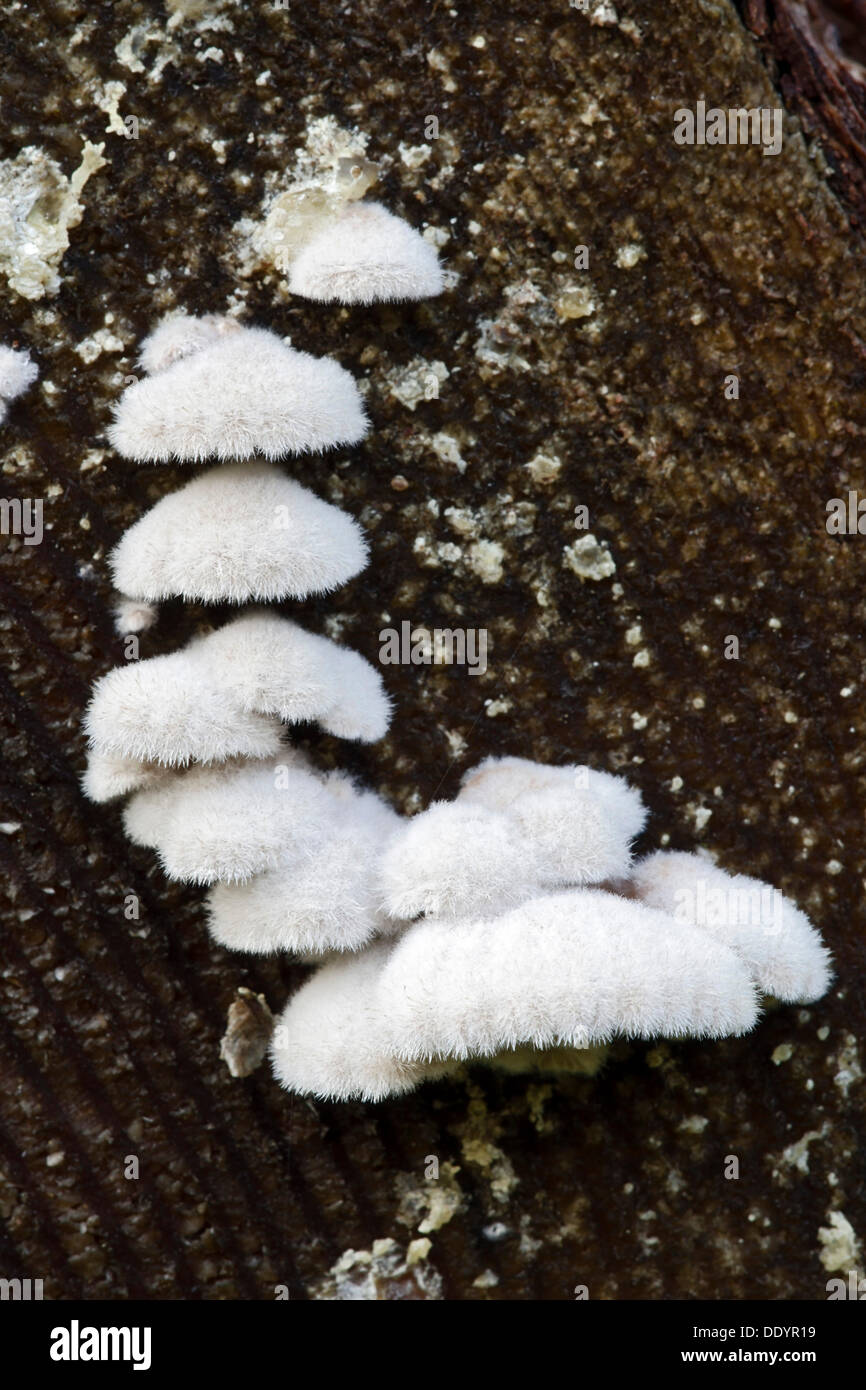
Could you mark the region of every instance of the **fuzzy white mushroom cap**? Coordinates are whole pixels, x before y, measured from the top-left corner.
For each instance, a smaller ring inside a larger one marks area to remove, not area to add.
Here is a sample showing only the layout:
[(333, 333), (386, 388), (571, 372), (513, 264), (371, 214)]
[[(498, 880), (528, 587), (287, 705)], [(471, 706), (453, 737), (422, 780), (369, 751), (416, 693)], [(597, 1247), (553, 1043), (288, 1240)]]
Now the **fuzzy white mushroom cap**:
[(289, 723), (316, 720), (325, 731), (337, 737), (372, 742), (384, 736), (390, 721), (390, 705), (380, 673), (361, 654), (266, 611), (255, 611), (239, 617), (202, 640), (212, 679), (232, 690), (245, 709), (273, 715)]
[(592, 792), (576, 789), (567, 783), (527, 794), (517, 800), (506, 814), (514, 823), (536, 883), (544, 888), (598, 883), (627, 875), (631, 865), (630, 841), (621, 834), (621, 824), (616, 815), (609, 814), (607, 803)]
[(527, 794), (555, 791), (584, 793), (602, 809), (616, 838), (627, 844), (640, 833), (646, 823), (647, 813), (640, 792), (620, 777), (582, 765), (548, 765), (517, 757), (487, 758), (465, 775), (458, 797), (459, 802), (469, 802), (504, 812), (518, 807)]
[(379, 913), (376, 866), (385, 838), (400, 825), (400, 816), (371, 794), (356, 796), (350, 804), (336, 803), (333, 820), (314, 855), (303, 860), (296, 858), (242, 884), (220, 885), (211, 890), (208, 901), (210, 932), (220, 944), (230, 949), (260, 953), (289, 952), (311, 958), (332, 951), (357, 951), (375, 935), (392, 934), (396, 925)]
[(154, 604), (176, 595), (189, 601), (236, 602), (300, 599), (337, 588), (362, 570), (367, 561), (367, 545), (360, 527), (351, 516), (323, 501), (267, 463), (222, 466), (207, 472), (161, 500), (126, 532), (108, 559), (116, 586), (125, 595)]
[(410, 1088), (418, 1079), (404, 1064), (432, 1065), (495, 1055), (529, 1046), (538, 1049), (598, 1046), (617, 1036), (644, 1038), (693, 1036), (716, 1038), (746, 1032), (759, 1016), (756, 989), (747, 969), (732, 951), (704, 933), (638, 903), (598, 890), (574, 890), (537, 898), (497, 918), (478, 921), (426, 919), (409, 927), (393, 944), (375, 944), (351, 959), (338, 959), (323, 966), (290, 1001), (278, 1026), (272, 1053), (278, 1078), (291, 1089), (341, 1099), (357, 1096), (372, 1099)]
[(347, 204), (340, 216), (320, 230), (301, 250), (291, 266), (289, 288), (294, 293), (312, 300), (353, 304), (369, 304), (375, 301), (417, 300), (442, 293), (444, 282), (436, 251), (413, 227), (374, 201)]
[(191, 762), (216, 763), (235, 757), (264, 758), (277, 753), (282, 733), (278, 719), (292, 723), (316, 719), (326, 731), (341, 737), (372, 741), (384, 736), (391, 712), (380, 674), (359, 654), (267, 612), (243, 615), (216, 631), (193, 640), (181, 651), (116, 667), (96, 684), (85, 718), (85, 728), (94, 752), (181, 768)]
[(152, 604), (124, 596), (120, 596), (114, 606), (115, 629), (122, 636), (139, 633), (148, 630), (155, 622), (157, 618), (157, 610)]
[(180, 310), (166, 315), (141, 343), (138, 360), (146, 372), (151, 375), (164, 370), (179, 361), (211, 346), (225, 337), (242, 329), (235, 319), (225, 316), (212, 314), (195, 317)]
[(38, 368), (26, 350), (17, 350), (0, 344), (0, 423), (5, 418), (7, 403), (21, 394), (34, 382), (38, 375)]
[(91, 752), (88, 756), (86, 768), (82, 778), (82, 788), (90, 800), (101, 803), (127, 795), (131, 792), (155, 785), (164, 774), (165, 769), (133, 759), (106, 756)]
[(269, 458), (357, 443), (367, 433), (367, 421), (355, 380), (336, 361), (293, 350), (268, 330), (240, 327), (127, 388), (116, 407), (115, 418), (108, 432), (112, 445), (124, 456), (145, 464), (166, 461), (242, 460), (259, 454)]
[(126, 833), (137, 844), (156, 850), (166, 873), (172, 879), (198, 884), (239, 883), (289, 862), (299, 863), (315, 854), (329, 832), (333, 821), (332, 802), (320, 778), (308, 769), (303, 759), (288, 749), (278, 762), (225, 764), (219, 767), (201, 767), (163, 778), (155, 787), (135, 794), (128, 803), (123, 816)]
[(826, 992), (832, 979), (831, 958), (820, 937), (803, 912), (776, 889), (752, 877), (726, 873), (700, 854), (661, 851), (636, 864), (632, 881), (640, 900), (702, 930), (709, 936), (728, 945), (741, 958), (762, 991), (784, 1002), (814, 1002)]
[(529, 895), (535, 882), (527, 866), (524, 847), (513, 823), (502, 814), (477, 807), (441, 802), (420, 813), (394, 834), (383, 857), (381, 872), (383, 900), (386, 911), (394, 917), (410, 919), (422, 914), (448, 917), (492, 914), (508, 910)]
[(590, 888), (539, 897), (501, 917), (475, 922), (426, 920), (413, 926), (398, 942), (382, 974), (378, 997), (389, 1018), (398, 1054), (405, 1057), (484, 1056), (528, 1043), (541, 1048), (564, 1045), (582, 1048), (609, 1041), (614, 1037), (719, 1037), (746, 1032), (757, 1020), (757, 994), (748, 972), (732, 951), (698, 931), (634, 901)]
[(184, 766), (191, 762), (213, 763), (236, 757), (264, 758), (278, 753), (282, 732), (276, 720), (253, 710), (246, 710), (224, 687), (207, 679), (207, 658), (202, 656), (203, 639), (182, 651), (116, 667), (96, 683), (85, 717), (85, 728), (93, 751), (103, 756), (155, 763), (168, 767)]
[(395, 835), (382, 861), (383, 904), (388, 912), (405, 919), (421, 915), (449, 917), (483, 916), (507, 910), (536, 893), (559, 887), (598, 883), (626, 876), (631, 866), (630, 838), (641, 828), (646, 815), (638, 793), (617, 777), (583, 768), (550, 767), (520, 759), (489, 759), (467, 777), (455, 803), (435, 803)]
[(275, 1025), (270, 1048), (273, 1070), (280, 1083), (290, 1091), (330, 1099), (375, 1101), (414, 1090), (421, 1081), (448, 1073), (449, 1062), (400, 1061), (384, 1044), (381, 1016), (378, 1005), (378, 981), (390, 951), (388, 944), (375, 942), (357, 955), (337, 957), (324, 966), (297, 992)]

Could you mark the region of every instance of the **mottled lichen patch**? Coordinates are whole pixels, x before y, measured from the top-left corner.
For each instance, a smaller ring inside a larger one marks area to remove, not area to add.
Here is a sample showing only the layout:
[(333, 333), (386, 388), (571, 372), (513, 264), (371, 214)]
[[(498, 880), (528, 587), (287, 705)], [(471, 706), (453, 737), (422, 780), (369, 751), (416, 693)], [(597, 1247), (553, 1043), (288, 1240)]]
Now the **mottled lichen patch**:
[(319, 1301), (426, 1301), (442, 1298), (440, 1275), (428, 1261), (431, 1245), (430, 1240), (420, 1239), (412, 1241), (404, 1251), (391, 1237), (375, 1240), (369, 1250), (347, 1250), (334, 1265), (326, 1278), (311, 1291), (312, 1298)]
[(59, 265), (69, 245), (69, 231), (78, 225), (84, 213), (82, 193), (90, 177), (105, 165), (104, 144), (94, 145), (85, 140), (81, 153), (81, 161), (68, 177), (56, 161), (35, 145), (26, 147), (14, 158), (0, 162), (0, 272), (5, 275), (11, 290), (29, 300), (35, 300), (56, 293), (60, 284)]

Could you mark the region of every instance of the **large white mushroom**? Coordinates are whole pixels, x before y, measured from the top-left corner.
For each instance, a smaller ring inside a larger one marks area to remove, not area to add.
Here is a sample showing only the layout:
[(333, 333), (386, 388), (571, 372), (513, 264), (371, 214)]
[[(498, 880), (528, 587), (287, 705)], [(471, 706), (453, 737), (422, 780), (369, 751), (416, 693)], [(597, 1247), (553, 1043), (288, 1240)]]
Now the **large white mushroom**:
[(393, 215), (377, 202), (348, 203), (339, 216), (326, 224), (302, 247), (291, 266), (288, 284), (292, 292), (311, 300), (349, 304), (367, 304), (377, 301), (415, 300), (438, 295), (445, 284), (435, 248), (404, 220)]
[(608, 892), (583, 889), (538, 897), (500, 916), (478, 920), (424, 920), (409, 927), (393, 944), (375, 943), (355, 957), (326, 963), (290, 1001), (277, 1027), (272, 1054), (278, 1078), (290, 1089), (336, 1099), (378, 1099), (410, 1088), (434, 1068), (511, 1053), (518, 1049), (591, 1048), (620, 1036), (634, 1038), (682, 1037), (719, 1038), (748, 1031), (758, 1017), (757, 990), (743, 962), (724, 944), (651, 908)]
[(335, 589), (362, 570), (367, 561), (367, 545), (360, 527), (351, 516), (325, 502), (268, 463), (226, 465), (209, 471), (162, 499), (126, 532), (108, 559), (117, 589), (132, 599), (154, 604), (177, 595), (189, 601), (220, 602), (274, 601), (303, 598)]
[[(813, 1002), (827, 990), (831, 963), (818, 934), (798, 908), (759, 880), (725, 874), (700, 855), (654, 854), (631, 869), (628, 843), (641, 830), (646, 814), (639, 795), (621, 779), (582, 767), (545, 767), (520, 758), (490, 759), (468, 774), (455, 803), (435, 805), (392, 834), (381, 863), (382, 898), (390, 913), (410, 919), (393, 942), (374, 942), (349, 959), (332, 958), (289, 1000), (271, 1048), (276, 1074), (287, 1088), (328, 1098), (374, 1100), (401, 1093), (464, 1062), (482, 1060), (509, 1070), (556, 1069), (593, 1074), (614, 1038), (716, 1038), (739, 1035), (754, 1026), (764, 993), (789, 1002)], [(545, 891), (547, 881), (582, 883), (591, 879), (601, 886)]]
[(142, 351), (144, 363), (163, 364), (154, 374), (129, 386), (118, 403), (108, 437), (119, 453), (138, 462), (241, 460), (261, 455), (268, 459), (355, 443), (364, 437), (368, 426), (359, 392), (352, 376), (334, 360), (296, 351), (266, 329), (237, 327), (214, 333), (212, 323), (196, 339), (188, 321), (177, 330), (158, 329)]
[(177, 767), (193, 762), (212, 763), (240, 756), (259, 758), (275, 754), (281, 742), (281, 722), (317, 720), (326, 731), (340, 737), (371, 741), (383, 737), (389, 722), (389, 705), (379, 673), (357, 653), (267, 612), (252, 612), (205, 636), (196, 638), (181, 651), (116, 667), (96, 684), (84, 721), (93, 751), (104, 756), (127, 758)]

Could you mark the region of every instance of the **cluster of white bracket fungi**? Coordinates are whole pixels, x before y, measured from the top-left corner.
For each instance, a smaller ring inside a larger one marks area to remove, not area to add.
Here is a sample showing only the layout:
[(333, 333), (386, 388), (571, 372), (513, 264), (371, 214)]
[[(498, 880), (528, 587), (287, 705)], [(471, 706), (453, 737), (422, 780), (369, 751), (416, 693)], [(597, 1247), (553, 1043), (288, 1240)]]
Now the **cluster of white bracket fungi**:
[(830, 980), (829, 956), (817, 933), (797, 906), (756, 880), (727, 874), (699, 854), (659, 853), (632, 865), (631, 842), (643, 827), (646, 814), (638, 793), (619, 778), (582, 767), (550, 767), (516, 758), (490, 759), (468, 774), (454, 802), (436, 804), (392, 832), (374, 869), (373, 900), (396, 925), (396, 934), (326, 961), (289, 1003), (276, 1027), (271, 1053), (278, 1077), (292, 1090), (333, 1098), (375, 1100), (405, 1091), (466, 1061), (483, 1060), (514, 1069), (592, 1070), (614, 1038), (719, 1038), (747, 1032), (757, 1021), (762, 995), (786, 1002), (810, 1002), (825, 992)]
[[(310, 720), (340, 738), (374, 741), (386, 734), (391, 709), (379, 675), (359, 654), (256, 606), (173, 653), (119, 666), (98, 681), (85, 719), (91, 748), (84, 788), (98, 802), (129, 795), (123, 822), (132, 841), (155, 850), (169, 878), (207, 886), (209, 928), (220, 945), (243, 952), (290, 952), (320, 967), (290, 1001), (276, 1027), (271, 1050), (276, 1075), (291, 1090), (327, 1097), (381, 1099), (475, 1058), (505, 1066), (583, 1069), (613, 1037), (723, 1037), (752, 1027), (763, 994), (787, 1001), (815, 999), (827, 988), (830, 962), (817, 934), (793, 903), (774, 900), (772, 920), (741, 908), (763, 885), (726, 875), (698, 855), (659, 854), (633, 866), (631, 845), (646, 820), (640, 796), (620, 778), (583, 767), (548, 767), (515, 758), (489, 760), (467, 776), (456, 799), (407, 820), (342, 773), (323, 773), (286, 741), (286, 726)], [(296, 351), (271, 333), (224, 317), (175, 314), (160, 324), (141, 347), (142, 378), (124, 392), (109, 434), (117, 451), (138, 463), (221, 461), (154, 507), (125, 534), (110, 557), (123, 632), (146, 628), (166, 599), (258, 605), (332, 591), (367, 563), (367, 545), (357, 522), (282, 474), (271, 460), (360, 441), (368, 426), (355, 381), (338, 363)], [(286, 270), (292, 291), (311, 299), (350, 304), (439, 293), (443, 277), (434, 252), (417, 232), (376, 204), (353, 202), (329, 221), (310, 217)], [(723, 904), (707, 915), (707, 887)]]

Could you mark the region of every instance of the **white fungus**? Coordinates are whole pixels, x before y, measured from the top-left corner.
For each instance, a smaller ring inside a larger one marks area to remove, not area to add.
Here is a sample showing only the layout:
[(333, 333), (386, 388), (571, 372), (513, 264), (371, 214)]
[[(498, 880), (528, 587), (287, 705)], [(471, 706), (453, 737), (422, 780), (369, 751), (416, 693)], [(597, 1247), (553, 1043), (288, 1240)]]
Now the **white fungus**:
[(376, 1100), (411, 1088), (430, 1071), (462, 1059), (491, 1058), (527, 1044), (536, 1049), (596, 1046), (619, 1036), (646, 1038), (691, 1036), (714, 1038), (748, 1031), (758, 1018), (756, 987), (734, 952), (697, 930), (629, 900), (593, 889), (539, 897), (501, 916), (485, 920), (427, 920), (413, 925), (393, 944), (375, 943), (355, 957), (326, 963), (291, 1000), (275, 1030), (271, 1053), (278, 1078), (290, 1089), (327, 1098)]
[(422, 914), (450, 917), (503, 911), (527, 897), (534, 882), (526, 867), (523, 846), (515, 826), (503, 815), (483, 809), (454, 803), (437, 803), (411, 820), (393, 838), (385, 854), (382, 867), (383, 902), (388, 913), (397, 918), (413, 918)]
[(145, 372), (151, 375), (164, 370), (179, 361), (214, 344), (224, 337), (242, 330), (237, 321), (227, 316), (212, 314), (196, 317), (179, 310), (165, 316), (142, 342), (138, 359)]
[(391, 934), (397, 925), (379, 912), (377, 866), (384, 841), (400, 824), (400, 816), (372, 794), (356, 795), (348, 805), (338, 804), (314, 856), (299, 861), (295, 858), (242, 884), (221, 884), (211, 890), (208, 901), (209, 925), (213, 937), (226, 948), (257, 953), (291, 952), (311, 958), (332, 951), (356, 951), (376, 935)]
[(517, 760), (490, 761), (470, 775), (455, 803), (438, 803), (414, 818), (393, 840), (383, 860), (383, 893), (386, 910), (402, 918), (423, 914), (447, 917), (482, 915), (503, 911), (548, 888), (596, 883), (625, 876), (631, 866), (630, 833), (640, 826), (644, 813), (637, 792), (608, 774), (586, 772), (586, 785), (579, 784), (577, 768), (543, 768)]
[(17, 350), (0, 344), (0, 424), (5, 418), (9, 403), (24, 392), (38, 377), (38, 368), (26, 350)]
[(162, 778), (154, 787), (136, 793), (127, 804), (123, 817), (127, 834), (136, 844), (157, 850), (165, 873), (172, 879), (201, 884), (242, 882), (293, 860), (297, 862), (316, 854), (333, 821), (333, 802), (321, 779), (305, 767), (303, 760), (287, 750), (278, 761), (228, 763), (215, 767), (198, 767)]
[(377, 301), (417, 300), (442, 293), (444, 280), (435, 249), (411, 226), (375, 202), (348, 203), (340, 215), (321, 229), (301, 249), (291, 266), (289, 286), (292, 292), (311, 300), (352, 304), (367, 304)]
[(180, 651), (114, 668), (96, 684), (84, 721), (91, 746), (99, 754), (177, 767), (193, 762), (216, 763), (235, 757), (263, 758), (277, 753), (281, 740), (280, 721), (291, 723), (316, 720), (329, 734), (371, 742), (384, 736), (389, 723), (389, 705), (379, 673), (358, 653), (266, 612), (252, 612), (207, 635), (195, 639)]
[[(266, 329), (235, 327), (207, 341), (190, 344), (188, 336), (180, 335), (189, 351), (148, 377), (129, 386), (118, 403), (108, 437), (120, 454), (139, 462), (226, 460), (242, 460), (260, 454), (272, 460), (288, 454), (354, 444), (364, 437), (368, 426), (359, 392), (352, 376), (333, 360), (295, 351)], [(170, 349), (164, 347), (156, 329), (157, 347), (144, 350), (147, 361), (161, 361), (177, 349), (172, 335)]]
[(335, 737), (372, 742), (384, 737), (390, 721), (390, 705), (380, 673), (359, 653), (265, 611), (255, 611), (234, 620), (205, 639), (208, 644), (207, 657), (213, 677), (236, 691), (245, 708), (271, 714), (288, 723), (314, 720)]
[(91, 751), (88, 756), (86, 769), (82, 779), (82, 786), (86, 795), (95, 802), (105, 802), (125, 796), (132, 792), (155, 784), (165, 772), (163, 768), (134, 759), (103, 755)]
[(678, 852), (661, 852), (648, 857), (636, 865), (632, 881), (641, 901), (694, 925), (736, 951), (763, 992), (785, 1002), (814, 1002), (826, 992), (832, 977), (830, 955), (804, 913), (775, 889), (749, 876), (727, 874), (701, 855)]
[(473, 805), (504, 814), (512, 821), (536, 887), (577, 886), (623, 877), (631, 865), (630, 841), (642, 830), (647, 815), (639, 792), (617, 776), (578, 765), (546, 766), (516, 757), (489, 758), (466, 775), (456, 803)]
[[(813, 928), (799, 910), (759, 881), (726, 875), (697, 855), (655, 854), (631, 870), (630, 845), (647, 815), (638, 793), (620, 778), (579, 766), (548, 767), (517, 758), (489, 759), (468, 773), (455, 803), (437, 803), (390, 835), (379, 869), (383, 904), (399, 921), (393, 942), (372, 941), (351, 957), (328, 960), (290, 1002), (276, 1029), (272, 1050), (276, 1075), (288, 1088), (324, 1097), (377, 1099), (404, 1091), (463, 1062), (481, 1059), (515, 1070), (550, 1067), (593, 1071), (613, 1038), (720, 1037), (744, 1033), (757, 1021), (761, 994), (804, 1003), (819, 997), (829, 985), (829, 958)], [(746, 898), (753, 914), (757, 894), (769, 919), (743, 918)], [(550, 882), (601, 884), (544, 891)], [(714, 892), (722, 894), (722, 909), (705, 910)]]
[(157, 619), (157, 608), (152, 604), (127, 597), (121, 595), (114, 607), (115, 627), (118, 633), (123, 636), (140, 633), (149, 629)]
[[(132, 841), (155, 850), (170, 879), (207, 886), (209, 932), (222, 947), (263, 954), (291, 952), (320, 966), (289, 1002), (273, 1034), (271, 1053), (276, 1076), (288, 1089), (325, 1098), (381, 1100), (478, 1058), (514, 1070), (548, 1066), (592, 1073), (612, 1039), (738, 1036), (756, 1024), (761, 993), (791, 1002), (816, 1000), (830, 984), (830, 957), (800, 909), (755, 880), (726, 874), (695, 854), (657, 854), (632, 865), (632, 844), (647, 820), (641, 795), (621, 778), (580, 765), (545, 766), (517, 757), (489, 758), (467, 774), (455, 801), (435, 804), (408, 821), (344, 773), (321, 773), (284, 742), (285, 726), (313, 720), (336, 737), (375, 742), (388, 728), (391, 708), (378, 671), (359, 654), (267, 611), (254, 609), (170, 654), (119, 666), (96, 684), (85, 721), (91, 749), (82, 786), (97, 802), (130, 795), (123, 822)], [(145, 631), (163, 599), (238, 603), (278, 601), (329, 592), (361, 572), (368, 548), (358, 523), (261, 460), (358, 442), (368, 426), (356, 382), (338, 363), (296, 351), (275, 335), (225, 316), (176, 313), (162, 320), (142, 345), (139, 362), (147, 375), (123, 393), (109, 435), (116, 450), (137, 461), (224, 462), (158, 503), (126, 532), (109, 559), (120, 597), (115, 620), (122, 633)], [(355, 304), (420, 298), (441, 293), (445, 281), (433, 244), (377, 203), (358, 203), (369, 182), (361, 164), (344, 192), (278, 208), (291, 291), (312, 300)], [(0, 410), (37, 375), (27, 356), (0, 347)]]
[(402, 1061), (387, 1047), (378, 998), (379, 979), (390, 950), (388, 943), (374, 943), (356, 955), (336, 957), (322, 968), (297, 992), (275, 1026), (270, 1051), (274, 1073), (286, 1090), (336, 1099), (361, 1098), (374, 1101), (411, 1091), (423, 1080), (445, 1074), (452, 1064)]
[(184, 766), (192, 761), (212, 763), (240, 756), (258, 758), (276, 754), (281, 743), (278, 723), (260, 712), (248, 710), (221, 685), (208, 679), (206, 656), (201, 657), (205, 639), (199, 639), (182, 651), (114, 668), (96, 684), (84, 721), (92, 750), (104, 757), (153, 762), (169, 767)]
[(189, 601), (236, 602), (298, 599), (335, 589), (357, 574), (367, 563), (367, 545), (360, 527), (348, 514), (323, 501), (269, 463), (225, 465), (208, 471), (161, 500), (127, 531), (108, 559), (116, 587), (126, 596), (153, 604), (177, 595)]
[(458, 797), (461, 802), (472, 802), (502, 811), (517, 806), (526, 794), (559, 789), (566, 795), (572, 790), (590, 795), (604, 810), (614, 828), (614, 833), (627, 843), (636, 837), (645, 825), (647, 813), (639, 791), (620, 777), (582, 765), (545, 765), (521, 757), (489, 757), (469, 771), (464, 778)]

